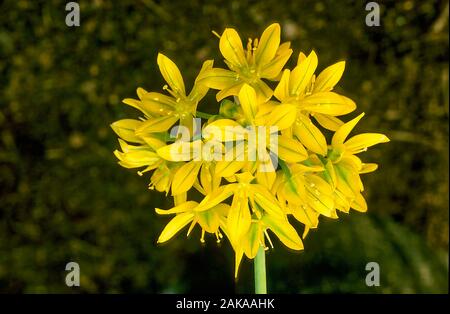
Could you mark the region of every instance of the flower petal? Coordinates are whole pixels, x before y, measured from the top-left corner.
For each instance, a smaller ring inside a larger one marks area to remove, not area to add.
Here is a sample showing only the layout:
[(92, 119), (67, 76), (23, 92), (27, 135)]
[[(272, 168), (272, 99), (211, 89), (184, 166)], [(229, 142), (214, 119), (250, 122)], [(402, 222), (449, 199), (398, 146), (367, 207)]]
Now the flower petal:
[(302, 95), (310, 82), (313, 75), (317, 67), (318, 61), (316, 53), (313, 50), (306, 59), (302, 61), (292, 70), (290, 80), (290, 95)]
[(361, 193), (357, 193), (356, 197), (351, 204), (351, 208), (352, 208), (360, 212), (366, 212), (368, 208), (365, 200)]
[(299, 162), (304, 160), (308, 158), (307, 152), (303, 146), (299, 141), (289, 137), (285, 136), (278, 136), (278, 156), (283, 160), (289, 163)]
[(221, 52), (225, 59), (235, 66), (240, 67), (247, 64), (244, 51), (241, 39), (239, 35), (235, 29), (230, 28), (226, 28), (220, 38), (219, 47)]
[(147, 133), (165, 132), (166, 131), (176, 123), (179, 118), (178, 117), (173, 115), (168, 115), (170, 116), (164, 116), (156, 118), (151, 118), (142, 123), (141, 126), (136, 129), (136, 135), (144, 135)]
[(359, 134), (354, 136), (348, 140), (344, 144), (350, 153), (357, 153), (363, 151), (369, 147), (381, 143), (385, 143), (390, 141), (386, 135), (378, 133), (365, 133)]
[(139, 137), (135, 135), (135, 131), (142, 123), (142, 121), (133, 119), (122, 119), (111, 124), (111, 127), (118, 136), (124, 140), (129, 142), (138, 143), (143, 143), (144, 141)]
[(333, 116), (328, 115), (324, 114), (316, 113), (313, 116), (320, 125), (325, 128), (332, 131), (336, 131), (345, 123), (339, 119)]
[(324, 136), (321, 132), (312, 122), (309, 118), (302, 114), (299, 114), (296, 121), (294, 125), (294, 133), (304, 146), (308, 149), (316, 153), (321, 155), (326, 156), (327, 152), (327, 145), (326, 140)]
[(269, 215), (264, 215), (262, 220), (267, 227), (279, 238), (281, 242), (289, 248), (296, 250), (302, 250), (304, 247), (301, 239), (294, 228), (291, 226), (287, 220), (274, 218)]
[(277, 22), (268, 26), (263, 33), (258, 44), (255, 54), (255, 63), (259, 66), (263, 66), (270, 62), (275, 56), (277, 52), (278, 48), (280, 44), (280, 32), (281, 34), (280, 26)]
[(373, 171), (377, 170), (378, 166), (378, 164), (374, 163), (364, 163), (363, 162), (362, 167), (359, 173), (361, 174), (373, 172)]
[(161, 215), (178, 214), (180, 213), (189, 211), (196, 207), (198, 204), (197, 202), (193, 201), (188, 201), (179, 205), (167, 210), (165, 210), (157, 208), (155, 209), (156, 213), (160, 214)]
[(253, 222), (250, 227), (244, 241), (243, 249), (246, 256), (250, 259), (252, 259), (256, 257), (258, 250), (262, 243), (262, 231), (259, 223), (257, 222)]
[(345, 69), (345, 61), (341, 61), (334, 64), (330, 66), (325, 69), (320, 73), (315, 81), (314, 86), (313, 92), (326, 92), (332, 90), (335, 85), (339, 82)]
[(200, 73), (197, 79), (197, 83), (202, 84), (210, 88), (222, 90), (236, 84), (239, 80), (236, 73), (229, 70), (224, 69), (220, 68), (212, 68)]
[(248, 204), (248, 200), (239, 198), (240, 197), (234, 196), (233, 201), (227, 217), (227, 226), (228, 236), (231, 243), (233, 247), (237, 246), (241, 238), (248, 230), (251, 224), (251, 217), (250, 210)]
[(317, 113), (328, 114), (326, 115), (337, 116), (347, 114), (355, 110), (357, 105), (350, 99), (332, 92), (319, 92), (307, 97), (300, 102), (302, 109)]
[(245, 117), (247, 118), (248, 122), (252, 123), (256, 115), (257, 111), (257, 102), (256, 93), (254, 89), (249, 85), (248, 84), (244, 84), (241, 89), (239, 93), (239, 101), (244, 113)]
[(364, 113), (359, 114), (357, 117), (342, 125), (335, 133), (332, 138), (332, 145), (334, 146), (338, 146), (339, 144), (343, 144), (347, 137), (359, 121), (364, 115)]
[(262, 78), (267, 78), (265, 79), (273, 80), (277, 78), (282, 70), (284, 66), (289, 59), (292, 54), (292, 49), (288, 49), (281, 54), (277, 56), (270, 62), (265, 65), (261, 70), (260, 74)]
[(282, 101), (290, 96), (289, 91), (289, 85), (290, 73), (291, 73), (289, 69), (283, 70), (283, 74), (280, 81), (275, 89), (274, 94), (274, 95), (278, 100), (282, 102)]
[(172, 219), (166, 226), (163, 230), (157, 241), (158, 243), (162, 243), (167, 241), (169, 240), (189, 223), (191, 222), (194, 216), (192, 212), (186, 212), (188, 213), (183, 213), (179, 214)]
[(174, 92), (181, 96), (185, 96), (186, 95), (184, 82), (181, 74), (178, 68), (175, 63), (163, 54), (159, 53), (157, 59), (157, 63), (159, 67), (161, 73), (165, 80)]
[(188, 191), (192, 187), (194, 183), (197, 178), (198, 173), (202, 164), (202, 162), (190, 161), (179, 168), (175, 174), (172, 184), (172, 195), (179, 194)]
[(266, 121), (266, 125), (271, 126), (277, 126), (279, 130), (282, 130), (290, 127), (296, 121), (297, 110), (295, 106), (290, 104), (283, 104), (274, 107), (273, 111), (269, 114)]

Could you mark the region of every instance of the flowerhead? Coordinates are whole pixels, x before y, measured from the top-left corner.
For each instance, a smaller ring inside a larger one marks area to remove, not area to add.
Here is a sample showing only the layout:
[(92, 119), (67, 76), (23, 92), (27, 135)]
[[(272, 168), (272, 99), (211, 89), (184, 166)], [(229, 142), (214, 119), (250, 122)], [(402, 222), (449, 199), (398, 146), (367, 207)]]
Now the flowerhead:
[[(174, 197), (171, 209), (156, 209), (157, 214), (172, 216), (161, 234), (157, 243), (169, 241), (186, 227), (188, 236), (197, 225), (200, 229), (202, 243), (209, 233), (219, 242), (226, 237), (235, 252), (236, 276), (243, 255), (252, 260), (260, 247), (273, 247), (271, 235), (293, 251), (304, 249), (302, 240), (310, 230), (317, 228), (321, 219), (338, 219), (341, 213), (348, 213), (352, 209), (362, 212), (367, 211), (367, 204), (363, 196), (364, 188), (361, 175), (376, 170), (378, 164), (362, 162), (359, 155), (374, 145), (390, 141), (385, 135), (378, 133), (366, 133), (349, 136), (364, 114), (344, 123), (342, 117), (356, 110), (356, 102), (334, 90), (345, 70), (345, 62), (341, 61), (326, 68), (316, 76), (318, 57), (314, 51), (308, 54), (300, 53), (294, 69), (284, 68), (292, 53), (289, 43), (280, 44), (280, 26), (276, 23), (269, 26), (258, 39), (248, 39), (246, 50), (236, 30), (227, 27), (220, 37), (219, 47), (228, 69), (213, 67), (213, 61), (205, 60), (189, 94), (178, 67), (168, 58), (159, 53), (157, 60), (161, 73), (167, 84), (162, 88), (168, 93), (148, 92), (141, 88), (137, 89), (138, 99), (124, 99), (125, 103), (139, 110), (144, 115), (140, 120), (128, 119), (120, 120), (111, 125), (118, 136), (121, 149), (114, 152), (122, 167), (142, 169), (137, 173), (153, 172), (149, 186)], [(217, 90), (217, 114), (208, 116), (197, 111), (197, 107), (210, 88)], [(292, 224), (293, 219), (304, 225), (301, 237)], [(334, 134), (327, 141), (326, 132)]]

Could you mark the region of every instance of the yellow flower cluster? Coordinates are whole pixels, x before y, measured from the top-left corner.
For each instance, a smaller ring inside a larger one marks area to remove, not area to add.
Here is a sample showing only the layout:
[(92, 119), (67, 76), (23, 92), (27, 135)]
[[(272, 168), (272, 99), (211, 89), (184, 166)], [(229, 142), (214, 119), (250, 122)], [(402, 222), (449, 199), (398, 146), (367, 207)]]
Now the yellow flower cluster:
[[(339, 62), (326, 68), (316, 76), (318, 58), (313, 50), (308, 56), (300, 52), (296, 67), (282, 70), (292, 53), (289, 42), (280, 43), (280, 25), (275, 23), (269, 26), (258, 39), (249, 39), (245, 50), (237, 31), (228, 27), (220, 37), (219, 47), (228, 69), (214, 68), (212, 60), (205, 60), (189, 95), (178, 67), (166, 56), (159, 54), (157, 60), (160, 71), (167, 84), (164, 88), (168, 94), (148, 92), (141, 88), (137, 90), (138, 99), (125, 99), (124, 103), (141, 111), (144, 115), (140, 120), (126, 119), (113, 123), (112, 127), (119, 137), (121, 151), (114, 152), (121, 166), (128, 168), (144, 168), (139, 174), (153, 170), (149, 187), (173, 196), (175, 207), (166, 210), (156, 209), (157, 214), (173, 215), (158, 239), (159, 243), (167, 241), (189, 224), (188, 235), (196, 224), (200, 225), (203, 243), (205, 233), (215, 234), (219, 242), (225, 233), (236, 254), (236, 274), (243, 255), (253, 260), (261, 246), (266, 248), (266, 241), (272, 246), (267, 229), (274, 233), (283, 244), (294, 250), (303, 250), (302, 239), (287, 218), (292, 217), (304, 225), (303, 239), (311, 228), (317, 228), (320, 215), (336, 219), (338, 211), (348, 213), (350, 208), (364, 213), (368, 208), (362, 195), (363, 185), (359, 175), (376, 170), (377, 164), (363, 163), (357, 154), (376, 144), (390, 141), (385, 135), (377, 133), (364, 133), (347, 138), (363, 114), (345, 123), (338, 118), (355, 110), (356, 106), (352, 100), (332, 91), (344, 72), (345, 62)], [(197, 105), (210, 89), (218, 90), (216, 97), (220, 105), (219, 114), (210, 116), (197, 111)], [(254, 147), (245, 131), (264, 128), (263, 140), (275, 138), (276, 147), (268, 143)], [(173, 126), (182, 127), (189, 131), (187, 138), (173, 137)], [(204, 196), (200, 202), (188, 200), (188, 192), (194, 189)], [(214, 127), (221, 135), (209, 146), (207, 133)], [(199, 130), (199, 117), (203, 118), (203, 136), (197, 136), (195, 130)], [(231, 151), (239, 151), (230, 158), (220, 158)], [(328, 144), (323, 130), (333, 134)], [(255, 151), (258, 158), (251, 159), (246, 156)]]

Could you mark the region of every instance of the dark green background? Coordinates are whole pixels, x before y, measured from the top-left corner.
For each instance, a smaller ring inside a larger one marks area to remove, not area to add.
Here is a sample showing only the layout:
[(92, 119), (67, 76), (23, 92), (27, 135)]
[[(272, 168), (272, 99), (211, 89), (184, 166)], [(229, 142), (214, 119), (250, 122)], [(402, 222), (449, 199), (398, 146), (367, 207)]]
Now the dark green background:
[[(211, 1), (80, 1), (82, 26), (69, 28), (65, 24), (65, 1), (33, 1), (5, 0), (0, 5), (0, 292), (251, 292), (253, 288), (252, 265), (247, 259), (243, 262), (239, 279), (235, 284), (233, 276), (233, 255), (228, 242), (217, 246), (213, 238), (208, 238), (205, 247), (200, 243), (198, 230), (187, 240), (182, 234), (166, 245), (156, 245), (156, 240), (167, 218), (157, 216), (153, 209), (157, 206), (166, 208), (172, 205), (165, 195), (147, 191), (148, 176), (138, 177), (135, 171), (121, 168), (111, 152), (119, 146), (109, 124), (118, 119), (138, 116), (137, 112), (120, 103), (122, 98), (135, 97), (136, 86), (159, 92), (164, 83), (157, 69), (156, 57), (159, 50), (177, 62), (189, 87), (204, 58), (214, 58), (216, 65), (224, 66), (212, 29), (221, 32), (227, 26), (236, 27), (244, 37), (257, 37), (272, 21), (281, 23), (283, 40), (290, 40), (295, 50), (292, 67), (300, 49), (307, 52), (314, 48), (319, 57), (319, 70), (341, 59), (347, 60), (347, 68), (338, 89), (355, 100), (359, 108), (348, 119), (363, 111), (367, 113), (357, 131), (381, 131), (391, 138), (391, 143), (380, 145), (362, 156), (364, 160), (381, 163), (380, 171), (364, 176), (370, 213), (343, 215), (339, 221), (322, 219), (318, 230), (311, 232), (305, 242), (305, 250), (299, 253), (291, 252), (277, 241), (267, 257), (269, 291), (283, 293), (316, 292), (401, 293), (448, 292), (448, 1), (378, 1), (381, 7), (381, 27), (365, 26), (365, 1), (247, 1), (241, 0)], [(78, 262), (81, 268), (81, 288), (65, 287), (65, 264), (71, 261)], [(372, 260), (381, 266), (381, 287), (365, 286), (365, 264)], [(217, 106), (212, 91), (199, 108), (206, 112), (216, 112)]]

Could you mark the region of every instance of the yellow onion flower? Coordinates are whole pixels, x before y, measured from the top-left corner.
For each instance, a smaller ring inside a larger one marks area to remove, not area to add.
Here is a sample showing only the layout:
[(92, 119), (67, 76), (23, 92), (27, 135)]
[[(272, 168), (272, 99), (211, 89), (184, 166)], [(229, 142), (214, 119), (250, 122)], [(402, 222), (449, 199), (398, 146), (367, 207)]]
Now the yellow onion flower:
[(261, 101), (267, 100), (272, 96), (273, 91), (262, 79), (275, 80), (292, 54), (289, 41), (280, 45), (280, 25), (276, 22), (267, 28), (262, 34), (260, 39), (249, 39), (245, 51), (240, 37), (236, 30), (232, 28), (226, 28), (220, 38), (219, 47), (227, 65), (230, 70), (219, 68), (210, 69), (201, 74), (198, 80), (211, 88), (221, 90), (216, 96), (218, 101), (230, 95), (238, 95), (241, 88), (246, 82), (259, 92), (257, 94)]

